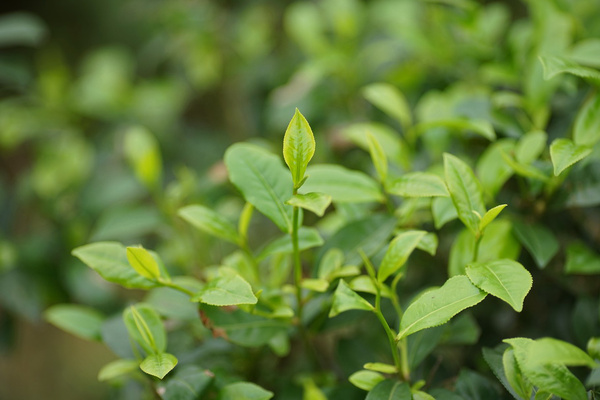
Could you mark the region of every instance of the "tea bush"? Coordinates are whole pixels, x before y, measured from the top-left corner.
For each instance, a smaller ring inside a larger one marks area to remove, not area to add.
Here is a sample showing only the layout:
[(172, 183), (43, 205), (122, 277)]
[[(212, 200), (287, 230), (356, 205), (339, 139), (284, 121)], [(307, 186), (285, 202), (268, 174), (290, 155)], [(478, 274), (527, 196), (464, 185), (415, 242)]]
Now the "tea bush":
[[(184, 70), (197, 91), (217, 87), (226, 100), (222, 117), (235, 130), (265, 128), (263, 137), (233, 144), (224, 152), (223, 161), (197, 179), (188, 167), (172, 179), (173, 154), (179, 146), (162, 136), (178, 122), (192, 92), (183, 84), (140, 85), (140, 96), (128, 95), (127, 61), (118, 52), (101, 53), (89, 63), (75, 93), (91, 96), (74, 111), (94, 120), (106, 118), (116, 126), (136, 114), (135, 126), (121, 130), (117, 141), (131, 170), (121, 185), (144, 192), (124, 207), (98, 202), (108, 215), (93, 235), (79, 233), (72, 254), (105, 280), (135, 290), (132, 296), (105, 286), (99, 298), (80, 278), (72, 281), (75, 304), (55, 304), (45, 312), (46, 320), (80, 337), (105, 343), (119, 358), (99, 371), (99, 379), (113, 385), (119, 398), (322, 399), (496, 399), (585, 399), (597, 396), (600, 325), (598, 305), (598, 237), (600, 101), (600, 47), (597, 5), (588, 0), (481, 4), (469, 1), (296, 2), (273, 9), (261, 5), (229, 9), (206, 2), (202, 10), (238, 21), (226, 36), (245, 63), (214, 43), (210, 32), (221, 28), (208, 22), (187, 38), (169, 62)], [(61, 154), (58, 149), (39, 171), (73, 171), (72, 183), (46, 197), (53, 198), (68, 187), (76, 197), (92, 166), (71, 165), (54, 169)], [(193, 3), (174, 3), (164, 9), (180, 17), (170, 26), (174, 42), (193, 22)], [(118, 186), (118, 179), (109, 178), (88, 189), (92, 199)], [(159, 91), (151, 99), (171, 108), (169, 114), (148, 113), (150, 86)], [(280, 18), (286, 36), (275, 44), (270, 22)], [(80, 147), (67, 142), (63, 147), (84, 155), (92, 153), (83, 134)], [(256, 99), (264, 113), (249, 108), (248, 100), (261, 89), (270, 95)], [(234, 74), (252, 70), (248, 93)], [(52, 189), (62, 179), (38, 179)], [(55, 150), (35, 141), (41, 152)], [(122, 64), (123, 78), (113, 70)], [(274, 74), (266, 74), (267, 59)]]

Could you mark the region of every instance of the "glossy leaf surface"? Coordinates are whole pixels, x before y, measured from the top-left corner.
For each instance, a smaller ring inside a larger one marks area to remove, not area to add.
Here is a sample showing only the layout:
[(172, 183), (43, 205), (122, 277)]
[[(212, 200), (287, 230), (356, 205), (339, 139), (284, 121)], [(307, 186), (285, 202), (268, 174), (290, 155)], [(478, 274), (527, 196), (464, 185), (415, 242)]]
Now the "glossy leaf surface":
[(352, 310), (365, 310), (369, 311), (373, 310), (373, 306), (349, 287), (344, 280), (340, 280), (337, 288), (334, 294), (331, 308), (329, 314), (330, 318), (335, 316), (345, 311)]
[(141, 247), (126, 247), (126, 254), (130, 265), (141, 275), (146, 278), (154, 280), (160, 277), (160, 270), (158, 264), (152, 255), (145, 249)]
[(295, 188), (299, 188), (303, 180), (307, 165), (313, 156), (315, 151), (315, 140), (312, 130), (305, 117), (296, 109), (294, 114), (285, 132), (283, 144), (283, 153), (284, 159), (292, 174), (293, 183)]
[(322, 193), (310, 192), (312, 193), (300, 194), (296, 194), (285, 203), (292, 206), (300, 207), (310, 211), (321, 217), (323, 216), (327, 207), (331, 204), (332, 198), (331, 196)]
[(176, 357), (168, 353), (159, 353), (157, 354), (152, 354), (148, 356), (144, 359), (140, 365), (140, 367), (144, 372), (148, 374), (162, 379), (176, 366), (178, 361)]
[(216, 306), (228, 306), (244, 304), (256, 304), (258, 300), (254, 294), (249, 283), (233, 270), (226, 267), (219, 268), (219, 277), (212, 279), (198, 292), (189, 300)]

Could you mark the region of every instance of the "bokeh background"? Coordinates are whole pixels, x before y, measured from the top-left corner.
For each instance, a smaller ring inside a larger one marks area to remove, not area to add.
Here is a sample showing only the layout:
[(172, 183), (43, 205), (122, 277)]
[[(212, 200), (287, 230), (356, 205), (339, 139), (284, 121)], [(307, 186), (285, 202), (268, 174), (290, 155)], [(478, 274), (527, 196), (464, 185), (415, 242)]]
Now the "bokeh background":
[[(116, 314), (127, 300), (140, 295), (108, 285), (69, 254), (73, 248), (92, 241), (111, 240), (152, 245), (168, 263), (186, 270), (186, 259), (206, 264), (222, 255), (219, 246), (191, 244), (173, 216), (178, 207), (197, 201), (212, 205), (225, 214), (237, 206), (221, 200), (229, 190), (221, 161), (225, 148), (235, 141), (249, 140), (279, 143), (296, 106), (307, 117), (316, 134), (319, 150), (315, 158), (359, 166), (370, 162), (345, 135), (348, 124), (371, 120), (394, 122), (366, 102), (360, 91), (366, 84), (383, 81), (399, 87), (413, 106), (426, 93), (470, 84), (509, 88), (518, 86), (532, 43), (522, 40), (532, 20), (529, 2), (505, 1), (328, 0), (324, 1), (140, 0), (3, 0), (0, 5), (0, 399), (104, 399), (110, 396), (110, 387), (95, 380), (99, 367), (116, 357), (102, 345), (79, 340), (43, 322), (43, 310), (55, 303), (74, 302)], [(551, 16), (561, 23), (566, 15), (574, 25), (574, 36), (600, 37), (598, 0), (555, 0)], [(152, 172), (135, 170), (135, 150), (143, 148), (160, 170)], [(464, 112), (482, 113), (479, 92), (475, 90)], [(424, 105), (416, 111), (424, 121), (433, 112)], [(509, 121), (503, 128), (508, 137), (513, 132)], [(566, 100), (566, 113), (576, 108)], [(583, 97), (572, 87), (577, 101)]]

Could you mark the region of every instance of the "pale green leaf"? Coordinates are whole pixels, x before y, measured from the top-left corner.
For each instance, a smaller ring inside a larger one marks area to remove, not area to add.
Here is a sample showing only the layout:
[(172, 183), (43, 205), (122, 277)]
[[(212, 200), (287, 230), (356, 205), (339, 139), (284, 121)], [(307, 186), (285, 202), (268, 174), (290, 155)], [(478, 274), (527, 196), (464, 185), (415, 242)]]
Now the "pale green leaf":
[(302, 380), (303, 390), (303, 400), (328, 400), (324, 393), (320, 390), (313, 380), (312, 378), (306, 378)]
[(395, 87), (386, 83), (374, 83), (363, 88), (362, 92), (364, 97), (375, 106), (393, 118), (396, 119), (405, 130), (409, 128), (412, 124), (412, 117), (408, 103), (403, 94)]
[(421, 133), (431, 129), (441, 127), (456, 131), (472, 132), (482, 136), (491, 141), (496, 140), (496, 134), (492, 125), (489, 121), (482, 119), (441, 119), (432, 121), (422, 122), (415, 126), (415, 130), (419, 133)]
[(388, 364), (376, 362), (377, 363), (368, 363), (364, 364), (363, 368), (367, 370), (379, 372), (387, 374), (394, 374), (398, 372), (396, 367), (397, 366)]
[(360, 203), (367, 202), (382, 202), (384, 198), (377, 182), (367, 175), (361, 172), (350, 170), (338, 165), (326, 164), (310, 166), (307, 170), (308, 179), (301, 189), (303, 193), (316, 192), (324, 193), (331, 196), (334, 202)]
[(507, 164), (512, 171), (517, 174), (524, 177), (537, 179), (545, 182), (549, 179), (544, 173), (534, 166), (527, 164), (523, 164), (515, 160), (514, 158), (503, 151), (501, 151), (502, 160)]
[(526, 224), (518, 221), (514, 221), (513, 228), (515, 235), (532, 256), (539, 268), (544, 268), (552, 258), (559, 251), (559, 244), (556, 238), (549, 229), (542, 225), (536, 224)]
[(300, 187), (304, 179), (307, 166), (314, 154), (315, 150), (315, 141), (313, 133), (305, 117), (296, 108), (295, 113), (290, 122), (285, 132), (283, 144), (283, 153), (284, 159), (292, 174), (293, 184), (296, 189)]
[(271, 219), (282, 231), (287, 232), (291, 231), (291, 226), (293, 207), (285, 205), (285, 201), (292, 197), (293, 183), (289, 172), (278, 157), (255, 145), (244, 143), (238, 143), (229, 147), (225, 154), (224, 160), (227, 167), (230, 179), (235, 186), (240, 190), (246, 201), (250, 203), (262, 213)]
[(561, 138), (553, 141), (550, 147), (550, 154), (554, 169), (554, 175), (557, 176), (567, 168), (591, 154), (592, 148), (588, 146), (577, 145), (568, 139)]
[(383, 282), (391, 275), (396, 273), (404, 264), (410, 255), (420, 242), (427, 232), (423, 231), (408, 231), (400, 234), (393, 239), (389, 246), (379, 267), (377, 277), (379, 282)]
[(70, 304), (60, 304), (49, 307), (44, 313), (45, 320), (50, 323), (67, 332), (84, 339), (91, 340), (100, 340), (101, 336), (101, 328), (105, 318), (102, 314), (95, 310), (86, 306)]
[(142, 247), (126, 247), (126, 254), (130, 265), (141, 275), (146, 278), (154, 280), (158, 279), (160, 276), (160, 270), (158, 264), (152, 255), (147, 250)]
[(322, 292), (320, 293), (327, 291), (327, 290), (329, 286), (329, 281), (322, 279), (303, 279), (300, 284), (301, 287), (310, 290), (317, 292)]
[(539, 58), (543, 67), (544, 79), (549, 80), (558, 75), (564, 73), (568, 73), (591, 81), (596, 83), (600, 83), (600, 71), (592, 68), (582, 66), (567, 58), (556, 56), (540, 56)]
[(365, 400), (412, 400), (412, 395), (408, 383), (395, 380), (388, 379), (378, 383), (368, 394)]
[(580, 109), (576, 117), (573, 132), (573, 140), (576, 145), (589, 146), (595, 145), (600, 139), (600, 93), (596, 93), (586, 101)]
[(458, 216), (456, 209), (452, 200), (450, 197), (435, 197), (432, 201), (431, 210), (434, 222), (435, 228), (439, 229), (448, 222), (449, 222), (459, 217)]
[(168, 353), (160, 353), (156, 354), (152, 354), (148, 356), (144, 359), (140, 365), (140, 369), (148, 374), (162, 379), (176, 366), (178, 361), (176, 357)]
[(572, 274), (593, 275), (600, 274), (600, 255), (599, 255), (581, 242), (576, 242), (571, 244), (567, 247), (566, 254), (565, 272), (568, 274)]
[(124, 148), (125, 155), (132, 166), (138, 179), (149, 188), (154, 190), (158, 188), (160, 184), (162, 175), (162, 164), (160, 152), (157, 141), (151, 133), (146, 129), (140, 126), (136, 126), (131, 128), (125, 133)]
[(523, 303), (525, 297), (532, 287), (532, 278), (530, 273), (519, 263), (515, 261), (507, 259), (502, 259), (489, 262), (482, 262), (469, 264), (466, 268), (466, 273), (473, 284), (482, 290), (505, 301), (518, 312), (522, 311)]
[(85, 245), (75, 249), (71, 252), (75, 256), (105, 279), (110, 282), (116, 283), (128, 288), (136, 288), (147, 289), (157, 286), (157, 283), (147, 279), (137, 273), (129, 264), (126, 253), (126, 248), (118, 242), (98, 242)]
[(381, 145), (373, 134), (369, 132), (367, 134), (367, 138), (369, 146), (369, 151), (371, 158), (379, 177), (380, 182), (385, 182), (387, 178), (388, 169), (388, 165), (387, 158), (383, 149)]
[(143, 303), (138, 303), (137, 305), (133, 305), (125, 309), (123, 313), (123, 319), (130, 337), (136, 341), (144, 350), (148, 354), (165, 352), (166, 346), (166, 334), (164, 326), (157, 312), (150, 305)]
[(135, 360), (119, 359), (106, 364), (102, 367), (98, 374), (98, 381), (105, 381), (120, 377), (126, 375), (135, 371), (139, 368), (139, 362)]
[(286, 204), (293, 206), (299, 207), (310, 211), (320, 216), (324, 215), (325, 211), (331, 203), (332, 197), (328, 195), (322, 193), (310, 192), (312, 193), (301, 194), (297, 194), (287, 201)]
[(530, 359), (528, 362), (532, 365), (538, 364), (542, 365), (547, 364), (554, 364), (559, 363), (568, 366), (586, 366), (590, 368), (594, 368), (598, 367), (597, 363), (584, 351), (577, 347), (569, 343), (548, 337), (535, 340), (530, 346), (528, 350), (528, 355)]
[(397, 337), (398, 340), (411, 334), (427, 328), (434, 327), (445, 323), (456, 314), (465, 309), (474, 306), (480, 302), (486, 297), (486, 293), (482, 291), (471, 283), (468, 277), (460, 275), (450, 278), (442, 287), (427, 292), (422, 295), (412, 302), (405, 311), (400, 324), (400, 331)]
[[(259, 253), (257, 257), (258, 260), (262, 260), (267, 257), (276, 254), (288, 254), (293, 252), (293, 245), (290, 234), (285, 234), (266, 245)], [(300, 227), (298, 232), (299, 250), (304, 250), (315, 247), (321, 246), (324, 242), (319, 233), (315, 228), (309, 227)]]
[(515, 148), (515, 158), (518, 163), (525, 164), (529, 164), (538, 159), (538, 158), (546, 147), (547, 135), (544, 131), (535, 130), (527, 133), (520, 138)]
[(530, 399), (533, 388), (533, 386), (523, 375), (515, 357), (513, 348), (509, 347), (503, 352), (502, 362), (505, 376), (509, 384), (516, 393), (524, 399)]
[(247, 382), (237, 382), (224, 386), (219, 393), (219, 400), (266, 400), (271, 399), (274, 395), (272, 392), (268, 391), (253, 383)]
[(319, 279), (329, 279), (333, 273), (341, 268), (344, 260), (344, 254), (340, 249), (336, 248), (330, 248), (324, 255), (321, 259), (318, 269), (317, 275)]
[(569, 58), (578, 63), (593, 67), (600, 68), (600, 38), (586, 38), (574, 44), (569, 54)]
[(15, 46), (36, 46), (42, 43), (47, 34), (47, 29), (42, 19), (33, 14), (22, 12), (13, 12), (9, 13), (4, 13), (0, 18), (0, 47)]
[(439, 241), (437, 235), (429, 231), (425, 236), (424, 235), (417, 246), (417, 248), (422, 250), (434, 256), (435, 256), (437, 249)]
[[(350, 281), (349, 285), (352, 290), (358, 292), (369, 293), (374, 295), (378, 292), (374, 282), (370, 277), (365, 275), (361, 275), (356, 277)], [(390, 288), (386, 284), (381, 284), (379, 289), (381, 296), (387, 298), (391, 298), (393, 294)]]
[(168, 380), (160, 383), (156, 388), (160, 391), (162, 400), (197, 400), (205, 397), (204, 393), (211, 385), (215, 377), (211, 371), (192, 364), (187, 364), (180, 367), (175, 371), (174, 376), (170, 376)]
[(425, 172), (410, 172), (412, 173), (407, 173), (391, 182), (387, 185), (386, 190), (391, 194), (406, 197), (426, 197), (449, 196), (448, 190), (444, 181), (438, 176), (434, 174)]
[(362, 390), (369, 391), (373, 389), (378, 383), (382, 382), (385, 378), (382, 374), (372, 371), (361, 370), (354, 373), (349, 377), (349, 381), (355, 386)]
[(458, 216), (465, 225), (474, 233), (478, 232), (479, 226), (479, 219), (474, 212), (484, 215), (485, 211), (481, 186), (470, 167), (465, 163), (451, 154), (444, 153), (444, 166), (446, 181), (452, 200), (456, 208)]
[(504, 184), (510, 177), (513, 173), (513, 169), (503, 160), (502, 153), (511, 154), (515, 146), (515, 141), (512, 139), (501, 139), (488, 146), (477, 162), (476, 167), (476, 171), (477, 175), (480, 179), (483, 189), (493, 198)]
[(543, 391), (554, 394), (558, 396), (572, 400), (587, 400), (587, 396), (586, 391), (582, 383), (568, 370), (566, 366), (560, 363), (550, 364), (541, 364), (536, 362), (530, 355), (530, 350), (535, 341), (525, 338), (504, 339), (504, 341), (512, 346), (517, 363), (524, 376), (534, 385), (538, 387), (538, 391)]
[(495, 207), (494, 207), (486, 212), (480, 221), (479, 230), (482, 231), (492, 222), (507, 205), (508, 204), (503, 204)]
[(337, 288), (334, 294), (331, 308), (329, 314), (330, 318), (335, 316), (345, 311), (352, 310), (366, 310), (371, 311), (374, 309), (372, 305), (349, 287), (344, 280), (340, 280)]
[(192, 225), (197, 228), (216, 237), (223, 239), (236, 244), (240, 244), (240, 240), (238, 234), (234, 225), (220, 214), (209, 208), (199, 205), (189, 205), (178, 210), (178, 215)]
[(198, 292), (189, 300), (193, 301), (216, 306), (228, 306), (244, 304), (256, 304), (258, 300), (254, 294), (249, 283), (232, 269), (227, 267), (221, 267), (219, 270), (219, 276), (211, 280)]
[(369, 144), (367, 138), (367, 134), (372, 134), (380, 144), (389, 161), (406, 169), (410, 169), (411, 159), (411, 151), (409, 147), (397, 132), (385, 125), (374, 123), (357, 123), (347, 126), (342, 130), (342, 134), (364, 150), (369, 151)]

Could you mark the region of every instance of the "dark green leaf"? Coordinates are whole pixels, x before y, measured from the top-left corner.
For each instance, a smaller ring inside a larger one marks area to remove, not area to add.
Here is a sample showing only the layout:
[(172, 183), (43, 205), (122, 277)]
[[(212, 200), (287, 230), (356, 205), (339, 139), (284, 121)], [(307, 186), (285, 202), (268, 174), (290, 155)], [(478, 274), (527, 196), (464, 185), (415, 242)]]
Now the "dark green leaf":
[(559, 245), (557, 240), (550, 230), (542, 225), (536, 224), (526, 224), (516, 220), (513, 224), (513, 228), (515, 235), (532, 256), (540, 268), (544, 268), (552, 258), (559, 251)]
[(408, 383), (388, 379), (381, 382), (376, 385), (368, 394), (365, 400), (411, 400), (412, 398), (411, 392)]
[(194, 365), (187, 365), (178, 368), (174, 376), (164, 383), (162, 387), (165, 392), (160, 396), (164, 400), (198, 400), (211, 383), (213, 379), (213, 375), (210, 371), (204, 370)]
[(291, 228), (292, 214), (292, 207), (285, 205), (285, 201), (292, 197), (293, 183), (289, 172), (278, 157), (255, 145), (244, 143), (237, 143), (228, 148), (224, 159), (232, 182), (242, 193), (246, 201), (250, 203), (262, 213), (268, 217), (284, 232), (289, 232)]
[[(514, 375), (514, 369), (508, 369), (514, 367), (518, 368), (510, 347), (505, 344), (501, 344), (494, 349), (485, 347), (482, 350), (484, 358), (487, 363), (496, 377), (513, 397), (518, 400), (529, 400), (531, 396), (530, 395), (525, 397), (519, 395), (511, 385), (510, 380), (517, 376), (523, 377), (520, 375)], [(504, 363), (503, 359), (506, 350), (510, 350), (513, 358), (514, 364), (511, 364), (507, 367)], [(511, 379), (507, 377), (511, 375)]]
[(600, 256), (583, 244), (579, 242), (575, 242), (568, 246), (566, 252), (566, 259), (565, 272), (568, 274), (589, 274), (594, 275), (600, 273)]
[(21, 12), (16, 13), (4, 14), (0, 19), (0, 47), (9, 46), (36, 46), (40, 44), (46, 34), (46, 28), (43, 23), (43, 21), (34, 15)]

